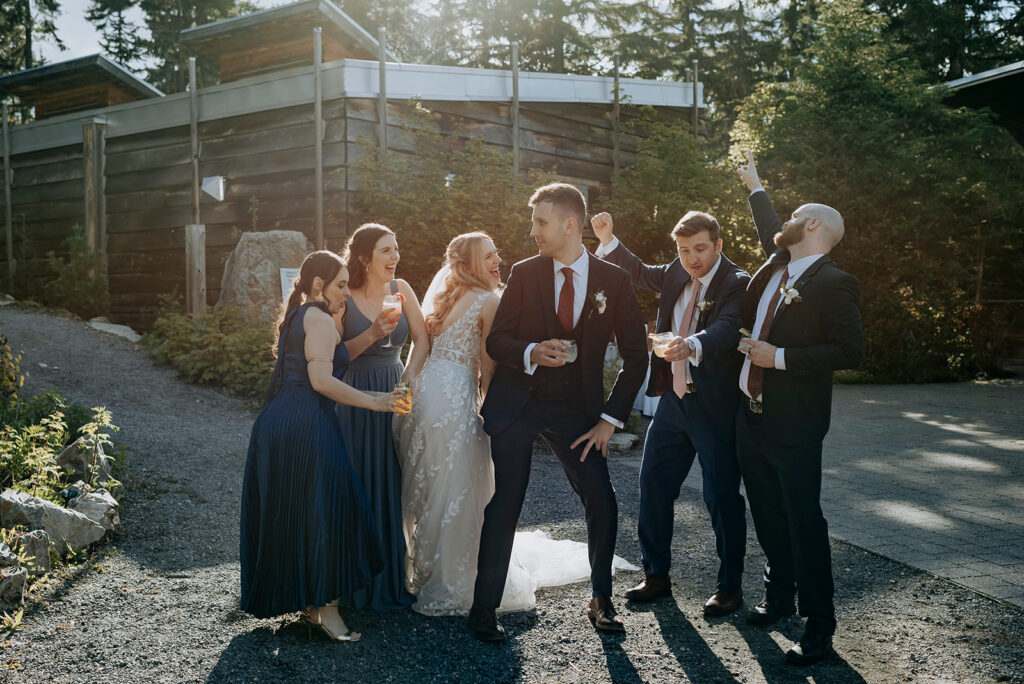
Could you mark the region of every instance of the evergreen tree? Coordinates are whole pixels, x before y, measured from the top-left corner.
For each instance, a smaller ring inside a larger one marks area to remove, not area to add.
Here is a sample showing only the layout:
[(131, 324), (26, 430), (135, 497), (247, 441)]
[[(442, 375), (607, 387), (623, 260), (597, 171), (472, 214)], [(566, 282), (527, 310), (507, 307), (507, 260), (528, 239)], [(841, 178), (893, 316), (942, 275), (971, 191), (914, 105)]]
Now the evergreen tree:
[(0, 65), (6, 73), (32, 68), (40, 63), (35, 54), (35, 41), (40, 40), (54, 43), (61, 50), (65, 49), (63, 43), (57, 34), (55, 19), (60, 13), (60, 0), (10, 0), (0, 5)]
[(139, 26), (131, 22), (126, 15), (129, 10), (137, 5), (137, 0), (92, 0), (86, 14), (87, 20), (100, 31), (99, 44), (107, 55), (120, 64), (133, 71), (142, 57), (144, 46), (138, 36)]

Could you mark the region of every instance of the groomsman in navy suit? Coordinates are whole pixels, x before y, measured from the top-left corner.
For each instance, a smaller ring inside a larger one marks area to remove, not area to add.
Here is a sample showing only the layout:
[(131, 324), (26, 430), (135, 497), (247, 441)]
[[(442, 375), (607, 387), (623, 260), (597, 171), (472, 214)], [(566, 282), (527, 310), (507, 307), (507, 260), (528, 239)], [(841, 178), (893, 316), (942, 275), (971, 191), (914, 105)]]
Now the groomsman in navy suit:
[(640, 505), (638, 525), (644, 572), (642, 583), (625, 593), (629, 600), (648, 601), (671, 593), (669, 576), (675, 500), (696, 456), (700, 461), (703, 478), (703, 495), (716, 536), (716, 549), (720, 561), (716, 590), (703, 607), (706, 616), (723, 616), (742, 605), (742, 575), (746, 535), (745, 502), (739, 491), (741, 477), (735, 449), (735, 416), (741, 400), (737, 382), (742, 357), (736, 353), (744, 295), (750, 276), (721, 253), (722, 243), (718, 221), (707, 213), (691, 211), (678, 222), (671, 234), (680, 256), (667, 265), (647, 266), (614, 237), (612, 216), (604, 212), (592, 218), (592, 227), (602, 244), (595, 254), (629, 271), (634, 286), (661, 293), (655, 331), (674, 333), (664, 358), (652, 354), (647, 395), (662, 396), (646, 437), (640, 473)]
[(854, 276), (839, 269), (828, 254), (843, 237), (845, 224), (838, 210), (822, 204), (804, 204), (783, 224), (760, 182), (751, 153), (738, 173), (751, 192), (748, 200), (760, 242), (768, 259), (750, 281), (744, 306), (744, 325), (750, 332), (737, 346), (746, 356), (738, 381), (744, 396), (737, 418), (738, 452), (756, 534), (767, 558), (764, 570), (765, 599), (746, 616), (749, 622), (766, 626), (795, 613), (794, 594), (799, 595), (799, 614), (806, 619), (804, 634), (786, 654), (787, 663), (802, 665), (818, 662), (830, 654), (836, 624), (828, 528), (820, 506), (823, 440), (830, 426), (833, 371), (859, 366), (865, 351), (859, 304), (859, 283)]

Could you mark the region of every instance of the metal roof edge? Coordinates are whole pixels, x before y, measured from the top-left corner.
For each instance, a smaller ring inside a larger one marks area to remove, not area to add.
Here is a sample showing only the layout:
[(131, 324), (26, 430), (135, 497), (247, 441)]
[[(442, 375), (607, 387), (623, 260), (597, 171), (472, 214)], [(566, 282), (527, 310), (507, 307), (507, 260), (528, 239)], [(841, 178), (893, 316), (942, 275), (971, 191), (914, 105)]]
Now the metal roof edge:
[(957, 90), (978, 85), (1005, 77), (1020, 72), (1024, 72), (1024, 61), (1019, 61), (979, 73), (971, 76), (967, 76), (940, 84), (952, 90)]

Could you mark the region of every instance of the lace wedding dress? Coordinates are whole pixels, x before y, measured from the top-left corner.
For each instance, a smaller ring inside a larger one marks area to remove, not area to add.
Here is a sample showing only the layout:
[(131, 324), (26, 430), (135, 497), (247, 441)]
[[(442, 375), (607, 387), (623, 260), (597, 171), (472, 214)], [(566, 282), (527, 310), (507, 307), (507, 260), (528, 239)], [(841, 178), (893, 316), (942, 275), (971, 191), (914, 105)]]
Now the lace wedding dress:
[[(418, 379), (418, 387), (409, 416), (395, 416), (394, 427), (402, 468), (402, 507), (406, 542), (406, 588), (418, 598), (412, 609), (427, 615), (466, 615), (471, 607), (477, 568), (477, 556), (484, 509), (495, 491), (489, 439), (483, 431), (478, 386), (481, 339), (479, 313), (488, 293), (480, 294), (464, 314), (432, 340), (432, 349)], [(536, 588), (566, 584), (589, 578), (590, 570), (586, 543), (553, 539), (541, 530), (516, 534), (509, 571), (499, 612), (524, 611), (534, 608)], [(614, 568), (638, 569), (616, 556)]]

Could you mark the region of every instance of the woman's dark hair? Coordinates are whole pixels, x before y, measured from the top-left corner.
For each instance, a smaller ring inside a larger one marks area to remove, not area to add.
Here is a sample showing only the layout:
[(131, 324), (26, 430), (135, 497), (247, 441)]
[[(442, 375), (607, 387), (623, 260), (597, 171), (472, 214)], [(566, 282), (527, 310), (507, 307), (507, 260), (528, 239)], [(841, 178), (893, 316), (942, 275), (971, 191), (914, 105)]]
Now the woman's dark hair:
[[(311, 253), (304, 259), (300, 268), (300, 276), (294, 280), (292, 292), (279, 317), (277, 327), (279, 340), (293, 311), (303, 304), (303, 299), (310, 296), (314, 280), (317, 276), (323, 279), (323, 287), (334, 281), (341, 269), (346, 267), (344, 260), (336, 253), (326, 250), (319, 250)], [(276, 358), (278, 351), (276, 341), (272, 352)]]
[(395, 235), (391, 229), (383, 225), (375, 223), (365, 223), (358, 227), (352, 234), (346, 244), (342, 257), (350, 266), (350, 288), (354, 290), (364, 286), (366, 280), (367, 266), (371, 260), (375, 246), (380, 238), (386, 235)]

